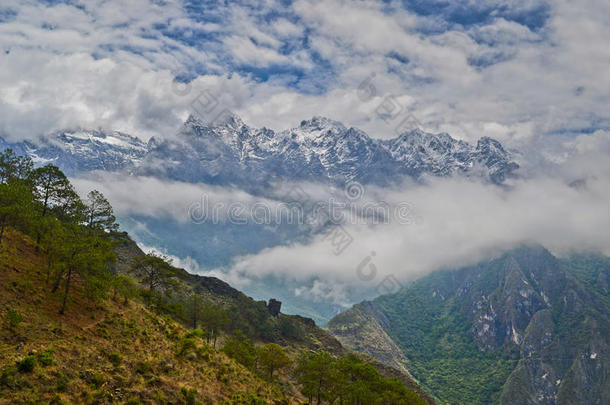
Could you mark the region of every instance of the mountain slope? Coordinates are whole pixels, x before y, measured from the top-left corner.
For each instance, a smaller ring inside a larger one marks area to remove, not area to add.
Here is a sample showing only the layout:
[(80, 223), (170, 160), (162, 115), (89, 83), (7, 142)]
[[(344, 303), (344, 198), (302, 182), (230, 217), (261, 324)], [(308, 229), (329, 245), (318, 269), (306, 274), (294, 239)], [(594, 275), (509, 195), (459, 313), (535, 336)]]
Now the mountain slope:
[[(79, 279), (75, 279), (72, 297), (65, 315), (58, 315), (62, 294), (49, 294), (49, 286), (46, 276), (47, 259), (28, 237), (9, 229), (0, 248), (0, 267), (4, 275), (0, 284), (0, 310), (3, 315), (4, 326), (0, 332), (0, 404), (32, 403), (150, 403), (271, 404), (306, 403), (289, 368), (270, 383), (257, 372), (243, 366), (192, 333), (165, 312), (152, 310), (137, 299), (94, 299), (88, 295)], [(272, 315), (264, 302), (255, 301), (216, 278), (196, 276), (174, 267), (182, 295), (192, 289), (209, 301), (227, 309), (233, 323), (247, 313), (244, 325), (256, 332), (257, 323), (268, 325), (271, 332), (254, 342), (260, 346), (269, 341), (279, 343), (293, 360), (302, 351), (326, 351), (339, 358), (352, 355), (335, 339), (309, 319), (296, 316)], [(360, 356), (361, 361), (371, 364), (379, 375), (400, 380), (411, 390), (419, 391), (407, 403), (433, 403), (408, 375), (402, 374), (372, 359)], [(142, 251), (124, 234), (114, 234), (118, 259), (114, 269), (123, 273)], [(227, 340), (229, 336), (220, 336), (220, 342)], [(287, 329), (281, 325), (292, 325)]]
[[(0, 288), (0, 306), (3, 314), (13, 311), (23, 317), (23, 321), (13, 327), (4, 326), (0, 332), (0, 404), (34, 403), (127, 403), (186, 403), (188, 394), (198, 401), (217, 404), (227, 400), (233, 403), (281, 403), (289, 398), (299, 399), (298, 392), (284, 392), (260, 379), (242, 366), (202, 342), (200, 356), (189, 359), (178, 354), (180, 339), (188, 332), (172, 320), (154, 313), (137, 302), (122, 303), (111, 300), (96, 302), (89, 301), (80, 287), (71, 305), (85, 310), (68, 310), (64, 316), (58, 316), (59, 296), (49, 296), (45, 290), (45, 259), (28, 240), (15, 232), (10, 232), (0, 252), (3, 276)], [(35, 359), (33, 372), (28, 372), (23, 359)]]
[[(407, 359), (402, 362), (423, 387), (436, 395), (439, 403), (456, 404), (480, 404), (491, 403), (514, 404), (604, 404), (610, 400), (610, 341), (610, 307), (603, 289), (596, 291), (578, 279), (583, 275), (601, 279), (607, 277), (609, 266), (603, 267), (604, 260), (597, 259), (597, 269), (583, 270), (583, 260), (558, 260), (542, 247), (522, 247), (491, 261), (458, 270), (437, 272), (417, 281), (398, 293), (382, 297), (339, 315), (326, 326), (348, 347), (356, 347), (352, 342), (359, 341), (359, 349), (374, 355), (375, 342), (366, 342), (367, 335), (359, 332), (367, 326), (351, 325), (352, 311), (369, 313), (366, 317), (385, 320), (377, 323), (398, 345)], [(354, 331), (348, 339), (346, 330)], [(580, 277), (573, 275), (578, 268)]]
[[(241, 326), (244, 332), (251, 328), (255, 334), (256, 326), (271, 324), (274, 333), (266, 334), (262, 341), (278, 343), (294, 351), (299, 350), (324, 351), (338, 357), (345, 357), (356, 353), (365, 361), (375, 367), (380, 374), (385, 377), (398, 379), (409, 389), (415, 392), (428, 404), (435, 404), (431, 398), (415, 381), (405, 368), (390, 366), (367, 353), (361, 355), (358, 351), (354, 353), (343, 345), (333, 336), (324, 329), (318, 327), (312, 319), (296, 315), (287, 315), (282, 313), (276, 318), (269, 314), (265, 301), (256, 301), (221, 280), (214, 277), (201, 276), (189, 273), (182, 269), (175, 269), (178, 279), (182, 282), (181, 291), (193, 290), (202, 295), (208, 300), (221, 305), (228, 310), (232, 318), (242, 318), (246, 325)], [(118, 243), (116, 248), (117, 258), (117, 271), (125, 272), (136, 257), (144, 253), (125, 233), (114, 235)], [(289, 322), (294, 326), (288, 334), (281, 332), (282, 324)]]

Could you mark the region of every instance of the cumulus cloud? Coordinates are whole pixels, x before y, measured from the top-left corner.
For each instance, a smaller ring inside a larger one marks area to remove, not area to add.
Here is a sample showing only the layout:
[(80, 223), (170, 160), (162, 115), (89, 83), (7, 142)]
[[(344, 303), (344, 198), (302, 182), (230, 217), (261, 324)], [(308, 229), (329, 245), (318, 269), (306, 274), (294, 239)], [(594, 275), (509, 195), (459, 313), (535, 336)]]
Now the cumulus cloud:
[[(32, 137), (60, 128), (81, 126), (125, 131), (143, 138), (172, 135), (190, 110), (191, 97), (177, 97), (171, 86), (174, 75), (193, 81), (194, 87), (206, 85), (252, 125), (283, 129), (313, 115), (324, 115), (360, 127), (375, 137), (393, 137), (395, 123), (386, 123), (375, 111), (390, 94), (428, 130), (443, 131), (470, 140), (491, 134), (510, 144), (548, 134), (608, 128), (610, 121), (608, 106), (610, 32), (604, 18), (609, 11), (607, 1), (590, 0), (578, 5), (562, 0), (547, 4), (539, 1), (517, 1), (499, 8), (494, 1), (471, 3), (447, 2), (436, 9), (433, 2), (427, 12), (395, 2), (367, 1), (360, 2), (300, 0), (287, 8), (275, 0), (258, 5), (238, 1), (227, 7), (212, 4), (186, 8), (181, 1), (159, 2), (147, 0), (126, 3), (119, 1), (44, 4), (11, 0), (2, 4), (0, 73), (0, 112), (2, 136), (16, 138)], [(374, 74), (375, 95), (364, 101), (356, 92), (363, 80)], [(472, 25), (459, 22), (470, 11), (484, 17)]]

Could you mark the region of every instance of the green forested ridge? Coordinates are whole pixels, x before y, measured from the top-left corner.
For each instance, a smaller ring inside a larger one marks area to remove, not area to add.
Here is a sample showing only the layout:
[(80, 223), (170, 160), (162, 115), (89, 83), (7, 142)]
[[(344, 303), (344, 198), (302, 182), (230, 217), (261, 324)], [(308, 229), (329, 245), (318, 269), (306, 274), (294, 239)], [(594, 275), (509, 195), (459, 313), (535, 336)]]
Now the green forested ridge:
[(362, 303), (338, 316), (328, 324), (329, 330), (349, 347), (371, 352), (376, 343), (366, 341), (367, 337), (381, 334), (363, 333), (361, 322), (367, 322), (370, 317), (384, 320), (378, 324), (402, 350), (406, 367), (418, 381), (441, 404), (604, 404), (610, 402), (610, 353), (608, 337), (610, 333), (610, 309), (607, 284), (609, 259), (596, 255), (576, 255), (559, 260), (540, 246), (524, 246), (495, 259), (478, 265), (451, 271), (438, 271), (420, 279), (398, 293), (380, 297), (371, 302)]
[(166, 256), (142, 253), (126, 234), (119, 233), (111, 206), (101, 193), (94, 190), (82, 201), (63, 173), (52, 165), (34, 169), (31, 161), (8, 150), (0, 154), (0, 258), (4, 275), (0, 292), (0, 309), (4, 326), (0, 335), (0, 403), (185, 403), (264, 404), (309, 402), (311, 381), (304, 369), (313, 370), (303, 359), (323, 352), (326, 360), (320, 367), (349, 364), (335, 372), (333, 385), (325, 386), (325, 396), (316, 396), (314, 403), (361, 404), (413, 404), (426, 403), (399, 380), (381, 375), (396, 376), (379, 363), (353, 356), (328, 334), (320, 329), (310, 320), (296, 316), (271, 316), (264, 302), (256, 302), (218, 279), (192, 275), (172, 266)]
[(407, 359), (406, 367), (425, 388), (429, 392), (439, 396), (439, 400), (454, 398), (460, 401), (451, 403), (483, 404), (497, 402), (503, 385), (514, 366), (518, 353), (505, 352), (501, 349), (488, 352), (481, 352), (471, 337), (470, 325), (461, 312), (459, 298), (436, 299), (429, 293), (443, 283), (443, 273), (415, 283), (395, 297), (380, 297), (376, 302), (392, 322), (391, 335), (405, 353)]

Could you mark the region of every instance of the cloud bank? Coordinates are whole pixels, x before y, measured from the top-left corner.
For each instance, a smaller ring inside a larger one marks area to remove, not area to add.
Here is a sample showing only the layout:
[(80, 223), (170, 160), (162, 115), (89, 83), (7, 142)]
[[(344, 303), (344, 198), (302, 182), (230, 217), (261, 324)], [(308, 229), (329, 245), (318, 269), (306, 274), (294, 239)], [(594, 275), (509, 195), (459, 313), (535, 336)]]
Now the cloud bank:
[[(388, 223), (361, 222), (347, 216), (341, 227), (353, 240), (339, 253), (327, 231), (319, 233), (308, 239), (267, 248), (255, 253), (235, 257), (231, 264), (212, 269), (188, 256), (177, 260), (189, 270), (202, 274), (218, 276), (240, 287), (263, 282), (270, 277), (300, 286), (292, 291), (297, 296), (344, 305), (352, 302), (354, 295), (384, 292), (383, 283), (389, 281), (403, 284), (440, 268), (454, 268), (494, 257), (504, 251), (524, 243), (541, 244), (560, 256), (575, 251), (593, 251), (610, 256), (610, 172), (610, 132), (599, 131), (591, 135), (582, 135), (557, 146), (556, 156), (563, 156), (563, 162), (548, 162), (547, 168), (532, 176), (513, 181), (507, 188), (461, 178), (431, 178), (422, 184), (408, 183), (396, 188), (365, 187), (361, 202), (382, 201), (394, 208), (408, 202), (413, 220), (403, 221), (392, 215)], [(108, 197), (120, 216), (140, 215), (157, 218), (163, 217), (197, 227), (188, 214), (189, 207), (206, 195), (211, 202), (272, 205), (277, 204), (277, 199), (253, 196), (239, 190), (214, 186), (177, 183), (150, 178), (126, 177), (109, 177), (104, 173), (101, 178), (76, 179), (77, 188), (83, 192), (97, 187)], [(314, 200), (326, 200), (338, 195), (338, 191), (311, 184), (300, 184)]]
[[(374, 113), (387, 96), (392, 95), (428, 129), (471, 140), (487, 134), (513, 144), (548, 134), (589, 132), (610, 127), (609, 94), (610, 31), (605, 17), (610, 13), (608, 1), (590, 0), (576, 4), (568, 1), (450, 2), (299, 0), (289, 4), (279, 1), (218, 3), (183, 1), (58, 1), (44, 2), (7, 0), (0, 7), (0, 135), (14, 139), (30, 138), (58, 129), (79, 127), (118, 130), (144, 138), (173, 135), (190, 111), (193, 98), (205, 88), (252, 124), (282, 130), (314, 115), (324, 115), (361, 128), (376, 137), (390, 137), (394, 128)], [(363, 102), (357, 91), (362, 82), (374, 74), (375, 95)], [(173, 78), (192, 82), (193, 94), (178, 96), (172, 86)]]

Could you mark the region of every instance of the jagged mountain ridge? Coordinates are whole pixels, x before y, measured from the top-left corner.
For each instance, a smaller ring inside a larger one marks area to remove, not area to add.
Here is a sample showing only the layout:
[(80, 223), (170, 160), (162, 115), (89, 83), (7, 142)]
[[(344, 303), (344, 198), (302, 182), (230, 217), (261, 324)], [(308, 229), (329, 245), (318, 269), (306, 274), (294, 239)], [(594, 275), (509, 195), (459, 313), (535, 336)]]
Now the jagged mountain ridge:
[(115, 171), (124, 170), (131, 171), (140, 164), (148, 151), (147, 144), (136, 137), (116, 131), (109, 133), (98, 130), (87, 130), (80, 129), (59, 131), (47, 136), (40, 137), (35, 141), (26, 141), (15, 143), (8, 143), (0, 137), (0, 151), (10, 147), (18, 154), (30, 156), (35, 163), (42, 165), (48, 163), (52, 163), (59, 166), (65, 172), (70, 175), (94, 170)]
[(393, 183), (407, 176), (418, 179), (425, 175), (444, 176), (459, 174), (484, 178), (494, 183), (501, 183), (519, 167), (509, 152), (496, 140), (486, 137), (480, 139), (476, 146), (457, 140), (446, 134), (432, 134), (417, 130), (404, 133), (394, 139), (382, 140), (372, 138), (362, 131), (326, 118), (316, 117), (302, 122), (298, 127), (279, 132), (264, 128), (259, 129), (248, 126), (238, 117), (233, 115), (218, 123), (210, 124), (190, 116), (177, 135), (161, 139), (152, 138), (146, 143), (135, 137), (118, 132), (108, 133), (95, 130), (65, 130), (40, 138), (35, 142), (28, 141), (12, 144), (0, 139), (0, 149), (10, 147), (23, 154), (28, 154), (39, 163), (52, 162), (71, 175), (92, 170), (123, 171), (133, 174), (151, 175), (183, 181), (242, 185), (263, 184), (277, 177), (293, 181), (304, 180), (337, 183), (352, 181), (382, 185)]
[[(485, 403), (547, 405), (564, 404), (606, 404), (610, 398), (609, 384), (610, 356), (610, 296), (604, 283), (586, 283), (586, 279), (605, 280), (610, 273), (610, 259), (600, 257), (572, 259), (558, 259), (541, 246), (527, 246), (511, 251), (496, 259), (461, 269), (436, 272), (417, 281), (400, 292), (360, 304), (336, 317), (327, 324), (328, 329), (346, 346), (363, 351), (387, 363), (394, 347), (390, 344), (381, 345), (369, 339), (390, 336), (406, 358), (402, 363), (426, 389), (438, 396), (438, 402), (445, 404), (481, 404)], [(379, 347), (389, 349), (379, 354)], [(371, 331), (371, 326), (382, 330)]]

